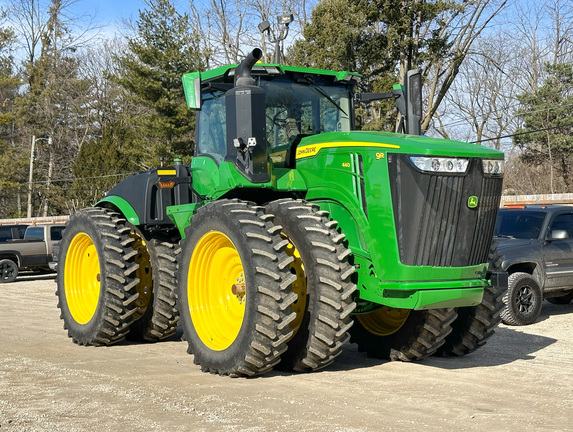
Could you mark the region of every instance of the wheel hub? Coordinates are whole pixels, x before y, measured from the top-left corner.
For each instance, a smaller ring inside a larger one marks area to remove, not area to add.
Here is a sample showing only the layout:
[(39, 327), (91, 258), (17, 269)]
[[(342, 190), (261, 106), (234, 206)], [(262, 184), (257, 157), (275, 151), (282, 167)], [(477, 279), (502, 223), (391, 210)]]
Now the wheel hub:
[(534, 307), (533, 294), (529, 286), (523, 286), (518, 290), (516, 298), (516, 303), (518, 308), (521, 313), (530, 313)]
[(101, 285), (100, 264), (96, 248), (94, 243), (90, 236), (85, 233), (78, 233), (72, 238), (66, 255), (64, 275), (65, 281), (65, 294), (67, 303), (70, 313), (76, 322), (80, 324), (85, 324), (91, 320), (95, 313), (97, 308), (100, 294)]
[(238, 252), (232, 241), (224, 233), (217, 231), (209, 231), (199, 240), (192, 255), (189, 268), (187, 289), (189, 309), (194, 328), (202, 342), (209, 348), (218, 351), (228, 348), (235, 340), (239, 334), (245, 313), (245, 304), (247, 300), (247, 283), (241, 260)]
[(356, 318), (365, 329), (372, 334), (379, 336), (387, 336), (393, 334), (401, 328), (409, 317), (410, 310), (406, 309), (400, 309), (383, 306), (381, 308), (366, 314), (357, 315)]

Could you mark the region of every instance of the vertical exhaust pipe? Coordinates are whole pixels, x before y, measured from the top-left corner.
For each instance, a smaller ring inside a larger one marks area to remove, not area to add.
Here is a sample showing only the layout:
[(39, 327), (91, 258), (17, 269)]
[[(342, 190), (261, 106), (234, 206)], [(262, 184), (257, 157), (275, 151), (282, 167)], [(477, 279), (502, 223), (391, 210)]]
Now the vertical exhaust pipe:
[(249, 53), (247, 57), (240, 62), (236, 69), (235, 74), (234, 84), (236, 87), (241, 86), (255, 86), (255, 81), (251, 73), (252, 69), (259, 59), (260, 60), (263, 55), (262, 49), (256, 48), (251, 52)]

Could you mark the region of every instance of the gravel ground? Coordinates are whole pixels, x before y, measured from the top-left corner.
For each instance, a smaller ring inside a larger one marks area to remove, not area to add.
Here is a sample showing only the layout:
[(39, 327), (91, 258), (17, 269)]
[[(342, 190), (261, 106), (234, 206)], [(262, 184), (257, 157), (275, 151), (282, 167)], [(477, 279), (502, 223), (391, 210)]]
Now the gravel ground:
[(122, 344), (107, 348), (78, 347), (68, 338), (60, 320), (53, 276), (21, 278), (12, 284), (0, 284), (0, 431), (194, 431), (318, 431), (343, 431), (348, 432), (405, 430), (428, 431), (573, 431), (573, 304), (559, 306), (545, 302), (539, 322), (526, 327), (501, 326), (488, 344), (473, 354), (460, 358), (429, 358), (415, 363), (387, 362), (367, 358), (349, 343), (334, 364), (320, 372), (308, 374), (271, 373), (255, 379), (231, 379), (202, 373), (186, 350), (186, 344), (177, 338), (154, 344)]

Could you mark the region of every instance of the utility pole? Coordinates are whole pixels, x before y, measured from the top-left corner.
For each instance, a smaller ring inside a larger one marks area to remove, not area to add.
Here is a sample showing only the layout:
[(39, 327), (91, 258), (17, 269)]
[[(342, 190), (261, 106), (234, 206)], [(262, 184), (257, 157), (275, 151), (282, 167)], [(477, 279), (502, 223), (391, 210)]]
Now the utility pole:
[(32, 192), (33, 170), (34, 159), (35, 145), (36, 140), (35, 135), (32, 136), (31, 149), (29, 165), (29, 177), (28, 186), (27, 218), (32, 218)]

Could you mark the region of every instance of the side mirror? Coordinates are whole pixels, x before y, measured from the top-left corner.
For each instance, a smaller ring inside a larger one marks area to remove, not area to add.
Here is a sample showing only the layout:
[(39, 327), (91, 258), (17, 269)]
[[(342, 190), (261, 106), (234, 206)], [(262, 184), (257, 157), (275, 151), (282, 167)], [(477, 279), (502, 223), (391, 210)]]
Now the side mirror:
[(547, 239), (548, 241), (561, 240), (565, 240), (569, 239), (569, 236), (566, 230), (556, 229), (558, 230), (552, 230), (550, 234)]
[(187, 103), (188, 108), (194, 110), (200, 110), (201, 106), (201, 80), (199, 72), (194, 72), (183, 75), (182, 79), (184, 91)]
[(406, 82), (406, 89), (407, 101), (406, 108), (407, 112), (406, 119), (406, 129), (408, 134), (415, 135), (421, 135), (422, 103), (422, 84), (421, 71), (418, 69), (414, 70), (407, 71)]

